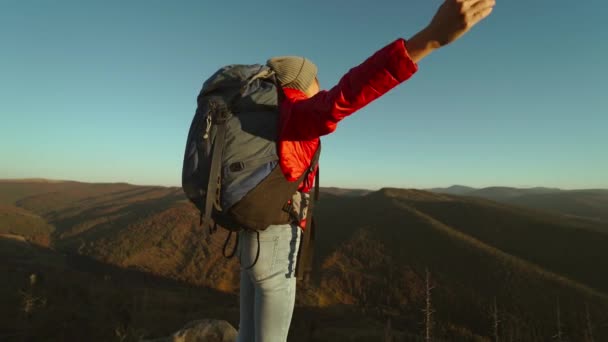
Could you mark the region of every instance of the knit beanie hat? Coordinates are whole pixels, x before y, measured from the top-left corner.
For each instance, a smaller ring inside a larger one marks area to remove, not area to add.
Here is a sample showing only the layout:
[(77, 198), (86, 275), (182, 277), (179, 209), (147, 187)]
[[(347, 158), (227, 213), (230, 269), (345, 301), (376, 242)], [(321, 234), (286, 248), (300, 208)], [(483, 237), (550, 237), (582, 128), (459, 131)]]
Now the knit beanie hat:
[(310, 87), (317, 75), (317, 66), (309, 60), (303, 57), (291, 56), (281, 56), (279, 57), (274, 57), (269, 59), (266, 63), (271, 69), (275, 71), (277, 79), (282, 87), (293, 88), (304, 92)]

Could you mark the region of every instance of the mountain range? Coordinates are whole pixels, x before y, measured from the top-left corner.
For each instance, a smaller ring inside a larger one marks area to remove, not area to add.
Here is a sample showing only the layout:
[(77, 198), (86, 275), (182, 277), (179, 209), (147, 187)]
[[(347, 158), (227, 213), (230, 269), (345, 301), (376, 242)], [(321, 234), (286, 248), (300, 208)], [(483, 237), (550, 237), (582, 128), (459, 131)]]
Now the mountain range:
[[(459, 186), (426, 190), (384, 188), (377, 191), (323, 188), (316, 214), (320, 226), (316, 233), (314, 285), (300, 288), (290, 341), (339, 340), (383, 341), (390, 335), (393, 341), (412, 340), (422, 335), (424, 318), (422, 313), (432, 288), (433, 334), (438, 341), (491, 341), (497, 333), (501, 340), (548, 341), (556, 334), (558, 316), (560, 331), (574, 341), (608, 339), (608, 247), (608, 190), (581, 190), (493, 188), (478, 189)], [(130, 335), (164, 336), (200, 314), (222, 316), (236, 326), (238, 319), (238, 261), (222, 257), (223, 231), (212, 234), (199, 228), (197, 211), (185, 199), (180, 188), (130, 185), (125, 183), (99, 184), (66, 181), (0, 180), (0, 230), (3, 259), (8, 261), (1, 270), (8, 280), (0, 293), (9, 305), (3, 307), (1, 332), (18, 334), (35, 324), (41, 332), (49, 320), (76, 313), (56, 303), (80, 303), (81, 298), (64, 290), (66, 285), (78, 288), (90, 307), (88, 317), (95, 316), (110, 327), (118, 323), (108, 318), (109, 312), (128, 315)], [(38, 306), (35, 323), (15, 313), (23, 310), (24, 296), (35, 288), (26, 284), (30, 274), (43, 274), (46, 279), (44, 294), (48, 304)], [(120, 301), (116, 298), (126, 298), (129, 306), (109, 309), (104, 303)], [(76, 337), (84, 331), (71, 331)]]
[(601, 222), (608, 222), (608, 189), (563, 190), (555, 188), (538, 187), (530, 188), (494, 187), (490, 187), (478, 189), (464, 186), (454, 186), (446, 188), (438, 188), (428, 189), (432, 192), (484, 198), (521, 207), (536, 209), (561, 214), (572, 217), (577, 217), (589, 219)]

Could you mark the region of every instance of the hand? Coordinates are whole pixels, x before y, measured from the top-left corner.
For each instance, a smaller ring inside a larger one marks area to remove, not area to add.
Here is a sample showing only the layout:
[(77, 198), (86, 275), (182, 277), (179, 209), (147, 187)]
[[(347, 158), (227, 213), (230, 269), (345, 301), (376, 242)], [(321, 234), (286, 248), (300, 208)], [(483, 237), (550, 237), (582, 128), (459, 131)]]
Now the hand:
[(446, 0), (438, 10), (431, 22), (427, 28), (430, 39), (436, 42), (438, 48), (453, 42), (462, 36), (483, 19), (490, 15), (496, 3), (495, 0)]
[(427, 56), (435, 50), (452, 42), (458, 39), (483, 19), (491, 13), (495, 4), (495, 0), (446, 0), (438, 10), (431, 22), (427, 27), (412, 37), (406, 42), (406, 46), (412, 60), (417, 63)]

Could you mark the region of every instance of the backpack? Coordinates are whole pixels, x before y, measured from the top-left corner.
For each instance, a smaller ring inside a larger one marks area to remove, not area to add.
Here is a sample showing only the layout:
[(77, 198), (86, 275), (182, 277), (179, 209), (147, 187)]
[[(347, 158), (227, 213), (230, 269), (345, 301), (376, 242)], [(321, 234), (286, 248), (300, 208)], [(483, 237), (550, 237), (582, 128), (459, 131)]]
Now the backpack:
[[(197, 99), (197, 108), (189, 130), (184, 156), (182, 174), (182, 188), (187, 197), (200, 211), (200, 224), (212, 234), (220, 227), (229, 231), (222, 251), (227, 259), (235, 255), (238, 243), (238, 232), (244, 230), (255, 231), (258, 235), (258, 258), (259, 254), (259, 231), (266, 229), (269, 225), (299, 222), (306, 217), (307, 225), (300, 243), (300, 256), (296, 269), (297, 279), (308, 277), (311, 269), (313, 229), (312, 210), (318, 195), (318, 179), (315, 185), (313, 198), (298, 191), (298, 187), (316, 168), (321, 148), (316, 151), (310, 167), (297, 181), (289, 182), (283, 174), (278, 162), (277, 144), (279, 115), (278, 105), (282, 92), (276, 81), (273, 71), (268, 66), (256, 65), (229, 65), (222, 68), (205, 81)], [(233, 233), (237, 234), (232, 252), (226, 250)], [(248, 268), (254, 267), (257, 259)]]

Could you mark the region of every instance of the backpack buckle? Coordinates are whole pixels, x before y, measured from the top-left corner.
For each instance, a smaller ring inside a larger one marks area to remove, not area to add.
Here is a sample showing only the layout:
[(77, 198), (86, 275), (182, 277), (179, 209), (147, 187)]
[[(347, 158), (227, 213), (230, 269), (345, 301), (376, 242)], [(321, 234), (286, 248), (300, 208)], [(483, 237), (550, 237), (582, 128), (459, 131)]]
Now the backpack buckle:
[(293, 204), (292, 200), (288, 200), (283, 207), (282, 210), (286, 212), (292, 214)]
[(243, 162), (236, 162), (231, 164), (230, 164), (229, 168), (230, 172), (238, 172), (242, 171), (245, 167), (245, 166)]

